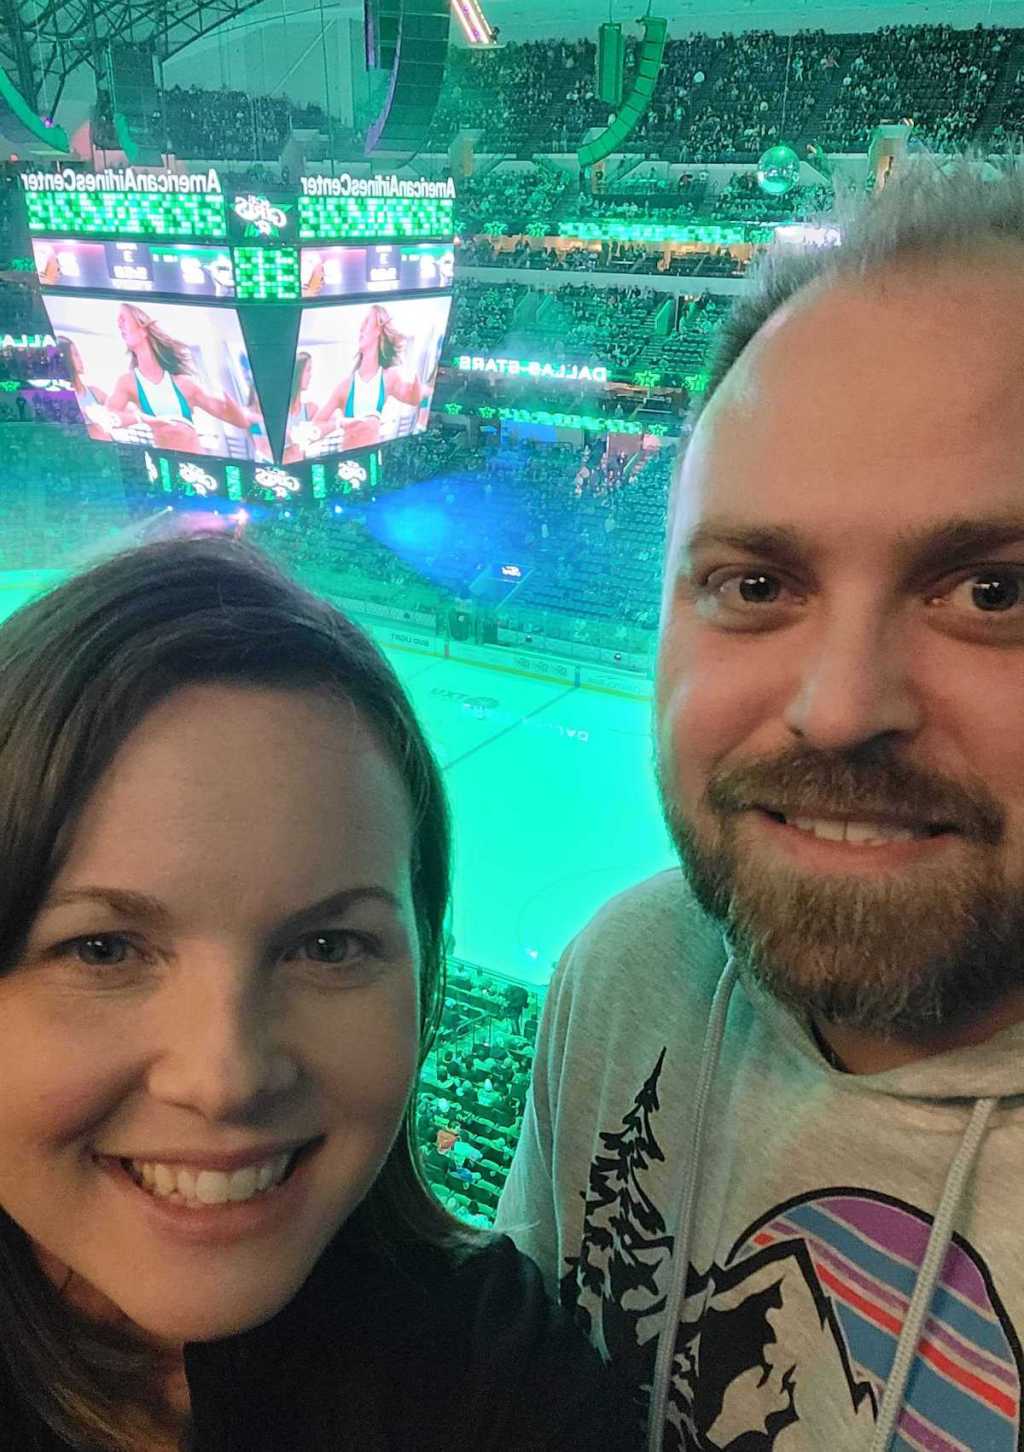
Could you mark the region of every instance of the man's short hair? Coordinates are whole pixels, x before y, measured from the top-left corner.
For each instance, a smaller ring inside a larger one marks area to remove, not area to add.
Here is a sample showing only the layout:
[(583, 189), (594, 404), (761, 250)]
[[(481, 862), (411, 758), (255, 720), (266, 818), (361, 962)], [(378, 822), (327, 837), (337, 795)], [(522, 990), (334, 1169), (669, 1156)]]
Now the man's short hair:
[(837, 227), (840, 239), (837, 245), (796, 244), (776, 238), (751, 270), (752, 290), (742, 295), (721, 324), (709, 349), (706, 391), (693, 397), (687, 420), (692, 428), (748, 343), (774, 313), (808, 283), (854, 280), (891, 267), (929, 263), (950, 255), (969, 253), (999, 240), (1024, 244), (1024, 145), (1005, 156), (992, 159), (973, 149), (950, 156), (922, 152), (909, 155), (879, 194), (837, 191), (834, 211), (827, 217), (814, 218), (817, 225)]

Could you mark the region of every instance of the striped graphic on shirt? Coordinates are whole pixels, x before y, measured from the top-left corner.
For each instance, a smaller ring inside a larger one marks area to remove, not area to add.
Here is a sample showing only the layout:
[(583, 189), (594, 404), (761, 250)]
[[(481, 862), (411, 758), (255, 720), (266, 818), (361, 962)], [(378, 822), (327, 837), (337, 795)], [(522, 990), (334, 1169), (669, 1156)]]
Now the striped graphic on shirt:
[[(906, 1390), (905, 1404), (893, 1448), (905, 1452), (1016, 1452), (1020, 1445), (1020, 1347), (981, 1259), (959, 1236), (948, 1251)], [(856, 1377), (872, 1385), (879, 1404), (931, 1229), (931, 1218), (900, 1202), (861, 1191), (817, 1194), (777, 1209), (743, 1237), (728, 1260), (733, 1265), (777, 1242), (804, 1241), (823, 1292), (832, 1301)]]

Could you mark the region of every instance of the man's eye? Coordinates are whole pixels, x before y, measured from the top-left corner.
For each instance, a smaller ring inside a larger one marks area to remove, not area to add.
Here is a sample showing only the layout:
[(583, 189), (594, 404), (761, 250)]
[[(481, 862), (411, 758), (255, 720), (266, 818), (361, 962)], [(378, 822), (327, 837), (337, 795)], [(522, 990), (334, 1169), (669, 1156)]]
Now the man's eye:
[[(962, 586), (971, 586), (962, 596), (967, 612), (982, 617), (986, 615), (1005, 616), (1024, 605), (1024, 566), (1001, 564), (975, 568), (960, 574), (943, 592), (932, 595), (929, 600), (951, 600)], [(717, 571), (698, 580), (697, 591), (698, 595), (726, 608), (742, 610), (746, 607), (751, 610), (779, 603), (781, 591), (786, 587), (778, 574), (755, 567), (724, 574), (716, 579)], [(725, 593), (725, 587), (732, 584), (744, 585), (752, 581), (751, 597), (735, 591), (728, 597)]]
[(769, 604), (777, 603), (774, 598), (768, 601), (758, 600), (750, 601), (741, 596), (727, 599), (723, 596), (724, 586), (737, 582), (758, 581), (758, 589), (764, 588), (762, 582), (779, 579), (767, 571), (754, 568), (725, 574), (721, 579), (715, 580), (714, 574), (701, 579), (698, 584), (698, 594), (705, 598), (709, 597), (726, 605)]
[(979, 607), (979, 613), (1003, 615), (1024, 604), (1024, 566), (1012, 566), (1000, 565), (981, 569), (974, 569), (969, 574), (960, 576), (951, 588), (951, 594), (963, 585), (970, 585), (971, 589), (965, 596), (967, 604)]

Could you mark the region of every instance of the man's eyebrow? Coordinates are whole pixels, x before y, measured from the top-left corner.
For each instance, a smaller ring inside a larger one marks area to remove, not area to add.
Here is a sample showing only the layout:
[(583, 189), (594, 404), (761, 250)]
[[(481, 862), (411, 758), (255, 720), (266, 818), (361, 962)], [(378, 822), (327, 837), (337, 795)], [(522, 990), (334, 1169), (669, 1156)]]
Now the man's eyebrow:
[[(939, 523), (898, 530), (894, 536), (897, 556), (903, 568), (910, 573), (923, 575), (971, 562), (981, 555), (1009, 544), (1024, 541), (1024, 516), (1006, 514), (986, 518), (955, 516)], [(797, 529), (787, 525), (748, 525), (729, 517), (715, 516), (703, 521), (692, 530), (685, 540), (683, 558), (687, 560), (702, 550), (717, 546), (735, 549), (796, 568), (806, 563), (812, 551)]]
[[(149, 923), (156, 927), (167, 928), (173, 921), (173, 914), (165, 904), (148, 895), (130, 890), (89, 885), (61, 891), (49, 896), (41, 907), (45, 911), (80, 901), (99, 902), (109, 907), (119, 916)], [(367, 885), (340, 890), (288, 916), (280, 925), (280, 931), (292, 931), (308, 923), (325, 917), (341, 915), (357, 903), (367, 900), (377, 900), (396, 910), (400, 910), (400, 904), (394, 893), (380, 885)]]

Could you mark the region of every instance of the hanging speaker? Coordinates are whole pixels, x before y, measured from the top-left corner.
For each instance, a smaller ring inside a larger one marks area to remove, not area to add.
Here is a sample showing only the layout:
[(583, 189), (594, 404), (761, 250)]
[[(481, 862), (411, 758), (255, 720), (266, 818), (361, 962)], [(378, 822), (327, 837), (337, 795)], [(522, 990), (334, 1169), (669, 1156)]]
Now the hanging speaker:
[(667, 30), (667, 19), (647, 15), (641, 22), (645, 32), (638, 56), (635, 80), (632, 88), (615, 119), (599, 136), (579, 149), (577, 154), (580, 165), (589, 166), (610, 154), (628, 137), (650, 104), (662, 62)]
[(365, 154), (369, 155), (381, 144), (416, 150), (423, 149), (440, 93), (447, 64), (451, 18), (449, 0), (400, 0), (401, 8), (394, 60), (383, 109), (366, 133)]
[(107, 51), (107, 77), (114, 124), (118, 141), (130, 162), (148, 165), (160, 165), (164, 145), (161, 102), (154, 77), (153, 51), (151, 46), (111, 41)]
[(621, 24), (608, 22), (600, 26), (598, 39), (596, 77), (596, 98), (615, 108), (619, 107), (623, 97), (625, 68), (625, 45)]
[(402, 6), (401, 0), (364, 0), (364, 23), (365, 57), (367, 68), (391, 70), (394, 65)]

